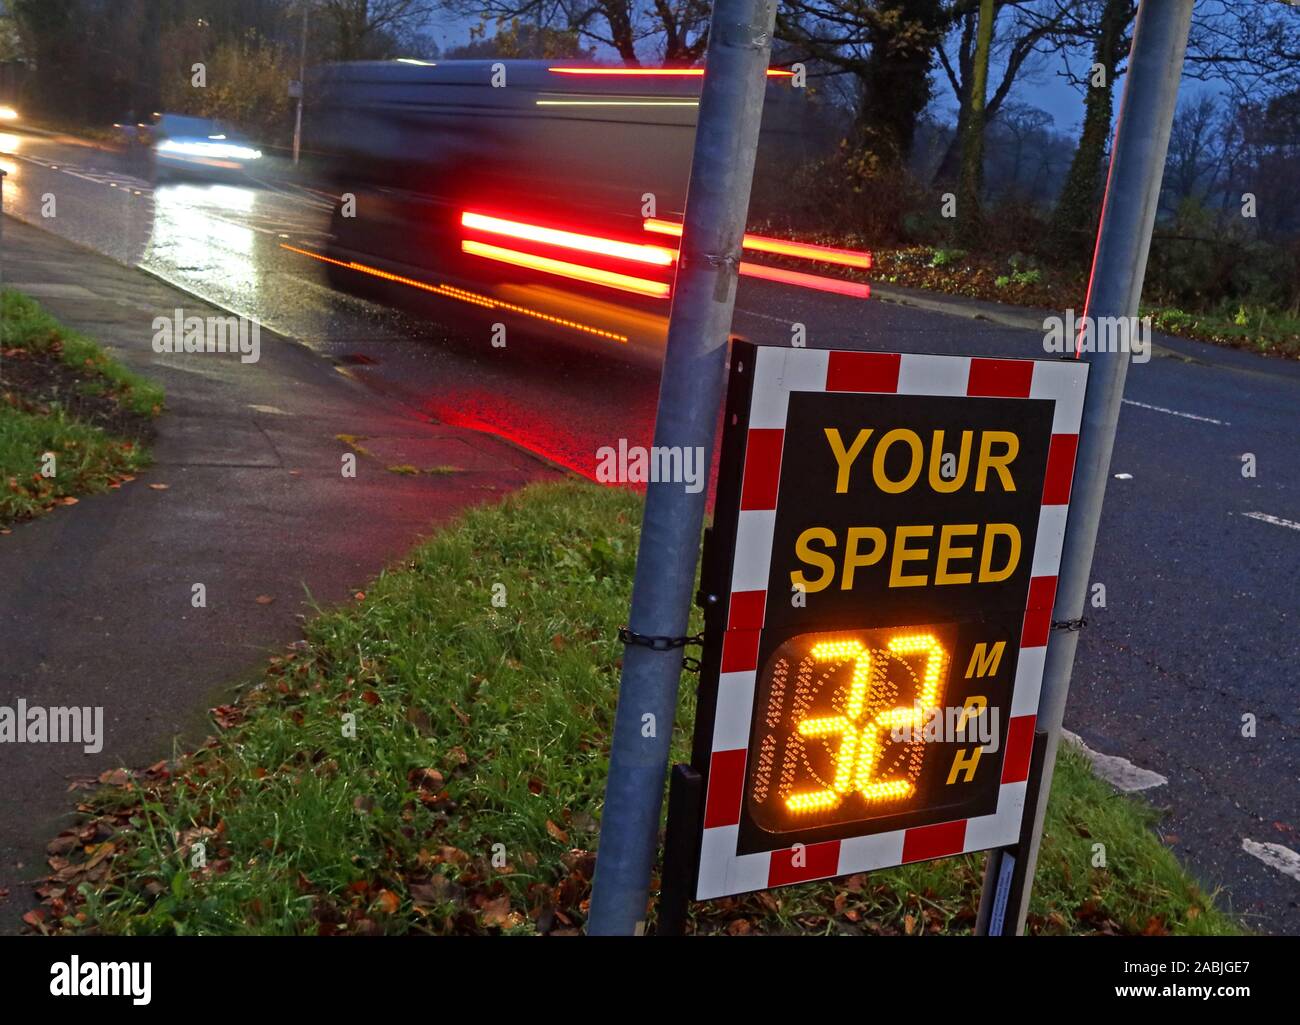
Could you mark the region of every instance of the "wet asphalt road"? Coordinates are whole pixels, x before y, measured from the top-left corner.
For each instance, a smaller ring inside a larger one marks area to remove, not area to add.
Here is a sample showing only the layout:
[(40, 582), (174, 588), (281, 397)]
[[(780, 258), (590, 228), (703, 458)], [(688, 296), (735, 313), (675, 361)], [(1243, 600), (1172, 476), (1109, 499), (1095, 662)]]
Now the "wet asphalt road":
[[(1096, 750), (1127, 759), (1170, 780), (1144, 796), (1166, 812), (1159, 828), (1166, 841), (1232, 909), (1258, 931), (1300, 934), (1300, 882), (1243, 850), (1243, 839), (1300, 850), (1300, 424), (1300, 367), (1184, 343), (1169, 343), (1177, 349), (1131, 369), (1111, 472), (1130, 476), (1110, 481), (1093, 578), (1106, 586), (1107, 607), (1091, 610), (1081, 643), (1065, 724)], [(501, 350), (430, 321), (401, 315), (331, 290), (316, 263), (281, 248), (281, 243), (319, 250), (328, 236), (328, 198), (277, 179), (258, 186), (151, 185), (128, 174), (119, 155), (59, 140), (17, 133), (0, 139), (5, 212), (148, 271), (227, 309), (256, 319), (351, 367), (358, 377), (442, 421), (485, 429), (590, 476), (597, 448), (622, 439), (649, 445), (657, 387), (654, 369), (617, 351), (520, 340)], [(1042, 357), (1042, 331), (874, 300), (867, 302), (746, 280), (741, 286), (734, 329), (758, 341), (789, 343), (791, 322), (805, 323), (810, 346)], [(1255, 456), (1256, 477), (1242, 476), (1243, 454)], [(1243, 716), (1255, 717), (1256, 737), (1242, 737)], [(48, 194), (56, 196), (56, 217), (41, 217)]]

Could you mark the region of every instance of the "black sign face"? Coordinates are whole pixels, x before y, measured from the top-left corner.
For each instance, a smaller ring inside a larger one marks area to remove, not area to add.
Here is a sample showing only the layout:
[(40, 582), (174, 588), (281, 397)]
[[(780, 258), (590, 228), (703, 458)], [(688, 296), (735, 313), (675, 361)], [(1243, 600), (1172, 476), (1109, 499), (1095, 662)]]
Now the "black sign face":
[[(774, 867), (765, 879), (753, 858), (817, 847), (821, 877), (937, 854), (907, 838), (937, 824), (953, 824), (951, 835), (964, 844), (966, 822), (980, 820), (971, 842), (1016, 836), (1075, 448), (1086, 368), (1061, 363), (781, 351), (737, 345), (717, 507), (715, 556), (706, 567), (706, 587), (729, 597), (709, 620), (694, 764), (708, 778), (699, 897), (814, 877)], [(866, 836), (898, 839), (898, 854), (883, 841), (873, 853), (844, 854), (837, 841)], [(1032, 671), (1018, 674), (1025, 649), (1037, 649)], [(1047, 553), (1039, 553), (1043, 524), (1048, 524)], [(952, 394), (954, 378), (968, 393)]]
[(802, 393), (790, 395), (777, 507), (768, 590), (774, 597), (801, 582), (809, 599), (804, 607), (788, 601), (769, 603), (765, 626), (860, 625), (864, 612), (881, 625), (923, 622), (939, 607), (951, 618), (982, 614), (991, 608), (1013, 606), (1023, 611), (1040, 511), (1054, 403), (1027, 399), (895, 395)]

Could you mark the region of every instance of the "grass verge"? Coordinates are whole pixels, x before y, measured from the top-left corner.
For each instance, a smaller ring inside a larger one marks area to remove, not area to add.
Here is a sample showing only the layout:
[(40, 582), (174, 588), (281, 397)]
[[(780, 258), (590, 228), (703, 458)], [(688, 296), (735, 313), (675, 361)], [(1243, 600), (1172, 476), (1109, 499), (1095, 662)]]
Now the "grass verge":
[(146, 444), (152, 435), (151, 423), (163, 404), (163, 390), (123, 367), (94, 342), (61, 325), (28, 296), (9, 290), (0, 292), (0, 528), (38, 515), (58, 505), (76, 503), (77, 497), (117, 486), (148, 463)]
[[(571, 934), (581, 929), (589, 894), (621, 653), (614, 634), (623, 621), (634, 566), (641, 499), (626, 491), (568, 482), (531, 486), (497, 506), (474, 509), (379, 578), (347, 608), (325, 611), (307, 625), (305, 639), (271, 662), (238, 702), (213, 710), (219, 733), (198, 749), (140, 771), (115, 770), (85, 784), (81, 823), (50, 842), (51, 875), (38, 890), (45, 904), (27, 922), (44, 932), (323, 934), (533, 932)], [(1058, 768), (1030, 923), (1037, 932), (1222, 933), (1237, 931), (1149, 829), (1155, 814), (1142, 803), (1116, 795), (1067, 752)], [(698, 932), (911, 933), (970, 930), (979, 893), (981, 861), (965, 857), (695, 906), (693, 925)], [(674, 737), (677, 757), (685, 756), (694, 700), (688, 685)], [(1094, 867), (1097, 843), (1104, 843), (1106, 867)]]
[[(801, 240), (873, 251), (873, 270), (848, 275), (862, 281), (891, 284), (969, 298), (1049, 310), (1083, 309), (1087, 286), (1086, 270), (1056, 268), (1025, 254), (996, 254), (922, 245), (878, 249), (860, 237), (829, 236)], [(1153, 329), (1169, 335), (1203, 341), (1276, 357), (1300, 360), (1300, 319), (1292, 312), (1226, 303), (1214, 309), (1191, 312), (1175, 307), (1157, 304), (1141, 307), (1140, 316), (1151, 316)], [(790, 263), (791, 269), (801, 269), (797, 263)]]

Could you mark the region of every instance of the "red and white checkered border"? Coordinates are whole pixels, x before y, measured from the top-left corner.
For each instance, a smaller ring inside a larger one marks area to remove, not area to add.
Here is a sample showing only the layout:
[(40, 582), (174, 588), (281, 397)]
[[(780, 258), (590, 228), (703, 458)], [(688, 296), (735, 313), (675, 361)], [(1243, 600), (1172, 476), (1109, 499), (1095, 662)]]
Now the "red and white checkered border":
[[(705, 803), (705, 813), (696, 898), (705, 899), (838, 876), (1006, 845), (1017, 840), (1022, 818), (1034, 728), (1080, 428), (1087, 365), (1075, 362), (760, 347), (756, 349), (750, 413), (726, 628), (724, 637)], [(763, 625), (788, 401), (791, 392), (864, 392), (943, 396), (983, 396), (1053, 400), (1055, 404), (1050, 447), (1004, 755), (998, 803), (994, 814), (808, 845), (797, 860), (790, 848), (744, 855), (737, 852), (746, 763), (756, 685), (759, 636)]]

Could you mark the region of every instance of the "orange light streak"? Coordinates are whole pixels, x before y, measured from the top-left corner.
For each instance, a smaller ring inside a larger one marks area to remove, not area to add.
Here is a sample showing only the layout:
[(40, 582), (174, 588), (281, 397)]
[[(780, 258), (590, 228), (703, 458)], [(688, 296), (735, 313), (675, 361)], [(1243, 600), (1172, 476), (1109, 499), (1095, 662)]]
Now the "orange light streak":
[(671, 287), (665, 283), (546, 257), (470, 240), (464, 240), (461, 249), (469, 254), (509, 264), (616, 289), (657, 298), (667, 298)]
[(280, 247), (316, 260), (412, 287), (448, 298), (489, 309), (500, 309), (625, 344), (630, 340), (626, 336), (548, 314), (516, 304), (503, 301), (453, 286), (441, 284), (432, 284), (393, 274), (353, 261), (343, 261), (281, 242)]

